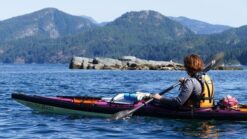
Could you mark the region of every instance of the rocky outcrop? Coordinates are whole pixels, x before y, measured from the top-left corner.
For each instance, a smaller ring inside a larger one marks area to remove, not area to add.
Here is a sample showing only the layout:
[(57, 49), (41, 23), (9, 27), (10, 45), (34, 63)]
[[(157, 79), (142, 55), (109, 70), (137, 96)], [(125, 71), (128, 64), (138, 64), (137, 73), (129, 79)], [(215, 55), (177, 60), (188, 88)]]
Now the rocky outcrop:
[(73, 57), (70, 63), (70, 69), (88, 69), (105, 70), (103, 69), (115, 70), (119, 69), (120, 70), (183, 70), (184, 68), (182, 64), (176, 63), (172, 61), (161, 61), (145, 60), (137, 58), (133, 56), (124, 56), (118, 59), (108, 58), (95, 58), (77, 57)]
[(243, 70), (245, 69), (241, 66), (227, 66), (221, 65), (223, 66), (220, 66), (214, 69), (217, 70)]

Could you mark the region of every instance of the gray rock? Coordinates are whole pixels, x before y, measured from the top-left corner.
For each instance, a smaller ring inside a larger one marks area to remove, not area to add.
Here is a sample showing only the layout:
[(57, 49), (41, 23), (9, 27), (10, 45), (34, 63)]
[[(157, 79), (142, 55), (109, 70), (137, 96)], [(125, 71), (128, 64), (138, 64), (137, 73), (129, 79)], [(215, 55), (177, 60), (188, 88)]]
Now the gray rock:
[(92, 69), (93, 65), (91, 64), (93, 61), (93, 59), (84, 57), (82, 59), (81, 69)]
[(137, 58), (134, 56), (124, 56), (118, 60), (125, 61), (136, 61)]
[(93, 59), (84, 57), (73, 57), (70, 64), (70, 68), (73, 69), (88, 69), (89, 65), (89, 64), (93, 62)]
[(83, 69), (95, 69), (95, 68), (94, 64), (90, 63), (86, 64), (86, 63), (84, 64), (88, 66)]
[(98, 58), (98, 57), (93, 59), (84, 57), (73, 57), (70, 64), (70, 68), (74, 69), (78, 68), (85, 69), (94, 69), (98, 70), (103, 69), (114, 70), (118, 69), (123, 70), (183, 70), (184, 68), (182, 64), (177, 63), (170, 61), (162, 61), (146, 60), (140, 59), (133, 56), (125, 56), (119, 59), (107, 58)]
[(122, 65), (122, 62), (121, 61), (117, 59), (107, 58), (96, 58), (95, 61), (96, 59), (98, 63), (109, 66)]
[(98, 64), (94, 64), (94, 69), (98, 70), (103, 69), (104, 69), (104, 65), (100, 63)]
[(82, 61), (82, 57), (73, 57), (70, 63), (70, 69), (80, 69), (81, 67)]

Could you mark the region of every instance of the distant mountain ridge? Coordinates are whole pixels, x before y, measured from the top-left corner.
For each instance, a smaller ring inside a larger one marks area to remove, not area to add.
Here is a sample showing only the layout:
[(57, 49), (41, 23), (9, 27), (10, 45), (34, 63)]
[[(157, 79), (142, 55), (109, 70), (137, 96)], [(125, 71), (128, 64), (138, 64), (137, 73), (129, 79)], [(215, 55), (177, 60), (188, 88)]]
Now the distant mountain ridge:
[(69, 35), (73, 35), (82, 31), (90, 29), (96, 26), (97, 25), (93, 24), (90, 20), (77, 16), (73, 16), (53, 8), (47, 8), (36, 12), (29, 14), (8, 19), (1, 22), (0, 27), (0, 41), (6, 41), (19, 39), (27, 37), (34, 37), (49, 38), (54, 39), (65, 36)]
[[(167, 17), (157, 12), (148, 10), (147, 11), (131, 12), (126, 13), (113, 21), (102, 26), (80, 16), (72, 16), (55, 9), (51, 10), (48, 8), (26, 15), (17, 17), (0, 22), (0, 40), (5, 40), (0, 42), (0, 62), (7, 63), (68, 63), (72, 56), (99, 57), (110, 57), (117, 58), (126, 55), (131, 55), (140, 58), (154, 60), (171, 60), (181, 62), (184, 56), (190, 53), (195, 53), (199, 54), (206, 60), (219, 51), (226, 52), (225, 63), (237, 63), (246, 64), (247, 42), (247, 26), (243, 26), (238, 28), (231, 28), (220, 33), (216, 33), (207, 35), (198, 35), (182, 24)], [(25, 25), (31, 25), (39, 25), (38, 33), (16, 38), (15, 34), (20, 30), (25, 29)], [(7, 23), (8, 21), (11, 28), (3, 28)], [(59, 35), (54, 35), (54, 32), (59, 32)], [(77, 27), (82, 25), (82, 29)]]
[(101, 24), (96, 21), (96, 20), (89, 16), (84, 15), (80, 16), (85, 19), (89, 19), (88, 20), (95, 24)]
[[(51, 38), (53, 39), (70, 35), (73, 35), (93, 28), (99, 26), (104, 26), (110, 22), (97, 23), (94, 19), (88, 16), (76, 16), (65, 13), (57, 9), (53, 8), (47, 8), (28, 14), (11, 18), (0, 22), (0, 41), (7, 41), (19, 39), (27, 37), (36, 37)], [(188, 28), (192, 31), (197, 34), (210, 34), (219, 33), (228, 29), (231, 27), (219, 25), (213, 25), (200, 21), (183, 17), (167, 17), (179, 23)], [(162, 17), (161, 14), (156, 14), (157, 17)], [(151, 13), (156, 11), (148, 11)]]
[[(152, 33), (152, 35), (156, 35), (157, 37), (159, 36), (168, 39), (168, 38), (172, 39), (178, 37), (184, 37), (184, 36), (193, 34), (189, 29), (176, 22), (173, 21), (159, 13), (154, 11), (149, 10), (149, 11), (129, 12), (124, 14), (112, 22), (107, 24), (108, 27), (116, 27), (120, 29), (136, 32), (134, 31), (142, 31), (145, 33)], [(157, 32), (160, 34), (153, 34)], [(152, 37), (151, 34), (150, 37)]]
[(229, 29), (233, 27), (222, 25), (215, 25), (204, 22), (198, 20), (192, 19), (190, 19), (186, 17), (168, 17), (171, 19), (180, 23), (190, 29), (195, 33), (198, 34), (213, 34), (220, 33)]

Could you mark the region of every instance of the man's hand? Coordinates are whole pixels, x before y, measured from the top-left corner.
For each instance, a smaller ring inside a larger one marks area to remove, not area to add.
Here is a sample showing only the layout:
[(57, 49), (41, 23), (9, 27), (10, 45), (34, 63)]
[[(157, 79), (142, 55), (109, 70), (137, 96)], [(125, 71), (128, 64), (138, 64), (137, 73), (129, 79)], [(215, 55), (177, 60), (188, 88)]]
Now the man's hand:
[(163, 97), (158, 94), (151, 94), (142, 98), (144, 99), (142, 100), (146, 100), (145, 101), (150, 99), (153, 98), (159, 100)]
[(179, 79), (179, 81), (182, 85), (186, 80), (186, 79), (187, 78), (183, 77)]
[(152, 98), (159, 100), (163, 97), (162, 96), (158, 94), (155, 94), (151, 96), (154, 97)]

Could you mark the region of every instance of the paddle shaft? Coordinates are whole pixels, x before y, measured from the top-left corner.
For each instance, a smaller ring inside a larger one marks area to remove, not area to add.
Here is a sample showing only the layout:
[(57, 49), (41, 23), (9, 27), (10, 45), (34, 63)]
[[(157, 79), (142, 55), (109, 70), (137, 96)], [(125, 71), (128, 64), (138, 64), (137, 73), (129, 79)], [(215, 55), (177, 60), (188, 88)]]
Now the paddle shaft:
[(162, 95), (168, 92), (182, 83), (179, 82), (175, 84), (166, 89), (159, 93), (159, 95)]

